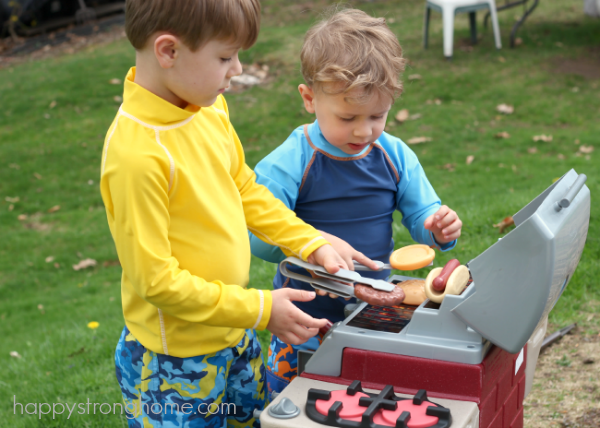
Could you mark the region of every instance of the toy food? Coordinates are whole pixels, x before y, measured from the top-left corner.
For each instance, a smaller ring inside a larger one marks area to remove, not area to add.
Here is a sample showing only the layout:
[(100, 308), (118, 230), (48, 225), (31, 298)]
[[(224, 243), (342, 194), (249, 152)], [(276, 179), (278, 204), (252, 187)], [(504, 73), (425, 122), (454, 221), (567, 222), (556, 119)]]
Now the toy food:
[(404, 304), (417, 306), (424, 302), (427, 298), (425, 291), (425, 280), (418, 280), (407, 280), (400, 283), (397, 285), (404, 291), (405, 297), (402, 303)]
[(390, 264), (392, 268), (399, 270), (413, 270), (422, 268), (430, 264), (436, 256), (434, 250), (426, 245), (418, 244), (403, 247), (393, 252), (390, 258)]
[(450, 275), (448, 279), (444, 290), (442, 291), (435, 290), (433, 286), (433, 280), (441, 274), (443, 268), (435, 268), (429, 273), (425, 281), (425, 293), (430, 300), (437, 303), (441, 303), (447, 294), (458, 295), (463, 291), (469, 281), (470, 273), (467, 267), (463, 265), (456, 268)]
[(441, 272), (437, 277), (433, 279), (432, 285), (434, 289), (438, 291), (442, 291), (445, 289), (447, 281), (451, 274), (456, 268), (460, 266), (460, 263), (458, 259), (452, 259), (446, 263)]
[(389, 292), (377, 290), (367, 285), (357, 283), (354, 287), (355, 296), (359, 299), (376, 306), (394, 306), (402, 303), (405, 297), (405, 293), (401, 287), (396, 286), (393, 291)]

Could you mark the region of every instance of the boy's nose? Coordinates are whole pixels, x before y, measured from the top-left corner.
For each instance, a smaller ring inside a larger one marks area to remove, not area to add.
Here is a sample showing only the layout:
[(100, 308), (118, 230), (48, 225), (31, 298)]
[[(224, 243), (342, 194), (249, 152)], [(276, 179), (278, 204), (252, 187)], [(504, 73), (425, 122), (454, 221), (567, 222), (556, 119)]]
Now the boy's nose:
[(367, 125), (369, 124), (365, 124), (363, 125), (359, 125), (354, 128), (354, 136), (360, 138), (366, 138), (371, 136), (372, 132), (371, 131), (371, 127)]
[(232, 59), (232, 65), (230, 69), (229, 68), (228, 77), (230, 77), (237, 76), (242, 74), (242, 66), (240, 61), (238, 55), (234, 55), (236, 56)]

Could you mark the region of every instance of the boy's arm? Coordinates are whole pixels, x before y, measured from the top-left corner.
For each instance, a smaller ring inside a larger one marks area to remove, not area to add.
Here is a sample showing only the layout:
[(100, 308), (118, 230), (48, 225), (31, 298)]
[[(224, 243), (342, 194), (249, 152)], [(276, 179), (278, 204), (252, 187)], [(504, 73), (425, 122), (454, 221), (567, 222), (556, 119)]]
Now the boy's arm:
[(431, 215), (435, 214), (441, 208), (441, 202), (435, 191), (428, 180), (423, 169), (414, 152), (398, 139), (388, 136), (389, 139), (386, 150), (392, 161), (397, 167), (400, 178), (398, 184), (398, 189), (396, 199), (397, 208), (403, 215), (402, 223), (409, 231), (414, 241), (445, 251), (451, 250), (456, 244), (456, 240), (443, 244), (438, 243), (432, 233), (424, 227), (425, 220)]
[[(256, 165), (254, 171), (256, 175), (256, 183), (264, 186), (290, 210), (294, 210), (305, 165), (305, 155), (299, 147), (297, 136), (298, 132), (294, 132), (284, 144), (268, 155)], [(260, 239), (251, 232), (249, 233), (252, 254), (264, 260), (274, 263), (280, 263), (286, 256), (279, 247), (267, 243)]]
[[(139, 296), (161, 310), (175, 317), (191, 322), (214, 326), (264, 329), (269, 321), (271, 305), (271, 292), (252, 289), (245, 289), (236, 284), (226, 284), (217, 280), (209, 281), (191, 274), (188, 270), (180, 268), (178, 260), (172, 254), (168, 234), (170, 219), (168, 208), (169, 202), (169, 162), (162, 151), (147, 149), (145, 153), (120, 155), (128, 160), (120, 164), (112, 160), (110, 153), (102, 178), (101, 189), (118, 254), (125, 275)], [(155, 141), (149, 139), (144, 147), (160, 149)], [(130, 138), (144, 138), (137, 135)]]

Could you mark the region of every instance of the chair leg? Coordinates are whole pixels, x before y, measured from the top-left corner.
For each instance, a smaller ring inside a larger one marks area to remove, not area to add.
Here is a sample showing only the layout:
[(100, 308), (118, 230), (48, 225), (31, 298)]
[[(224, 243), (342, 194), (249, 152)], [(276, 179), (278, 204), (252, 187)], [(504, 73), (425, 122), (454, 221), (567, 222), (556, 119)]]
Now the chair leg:
[(473, 45), (477, 44), (477, 34), (476, 13), (474, 10), (473, 12), (469, 12), (470, 27), (471, 37), (471, 41)]
[(453, 34), (454, 30), (453, 27), (455, 16), (455, 7), (443, 7), (442, 11), (443, 19), (443, 36), (444, 56), (449, 59), (453, 56)]
[(496, 45), (497, 49), (501, 49), (502, 45), (501, 44), (501, 39), (498, 21), (497, 12), (494, 1), (490, 1), (490, 18), (491, 18), (494, 35)]
[(426, 5), (425, 13), (424, 18), (424, 26), (423, 45), (425, 49), (428, 48), (428, 44), (429, 26), (430, 17), (431, 13), (431, 9)]

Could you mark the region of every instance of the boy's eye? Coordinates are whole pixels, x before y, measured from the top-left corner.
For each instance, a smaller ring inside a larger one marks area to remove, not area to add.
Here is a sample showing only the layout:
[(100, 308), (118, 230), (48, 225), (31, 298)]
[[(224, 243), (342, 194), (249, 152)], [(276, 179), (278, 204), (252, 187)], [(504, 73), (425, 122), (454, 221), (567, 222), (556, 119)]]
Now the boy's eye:
[(232, 60), (232, 57), (227, 57), (229, 58), (221, 58), (221, 61), (226, 62), (228, 62)]
[(378, 116), (373, 116), (372, 118), (376, 120), (382, 119), (384, 116), (385, 115), (380, 115)]
[(350, 122), (355, 119), (353, 118), (355, 117), (346, 118), (340, 117), (341, 120), (346, 122)]

